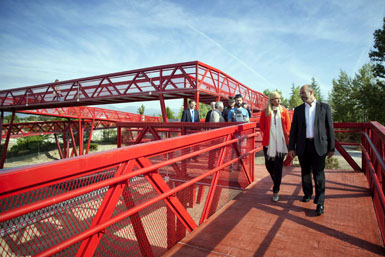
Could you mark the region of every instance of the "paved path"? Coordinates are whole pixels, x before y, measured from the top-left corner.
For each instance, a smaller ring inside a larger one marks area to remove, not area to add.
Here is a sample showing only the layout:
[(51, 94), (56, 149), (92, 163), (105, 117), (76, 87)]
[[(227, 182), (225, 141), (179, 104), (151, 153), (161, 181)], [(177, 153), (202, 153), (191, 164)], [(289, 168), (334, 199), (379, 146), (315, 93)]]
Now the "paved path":
[(271, 194), (272, 182), (263, 165), (256, 165), (256, 181), (227, 205), (170, 250), (164, 256), (292, 256), (385, 256), (385, 251), (378, 227), (371, 198), (369, 194), (366, 179), (363, 174), (350, 171), (326, 171), (326, 190), (325, 213), (319, 217), (315, 216), (315, 209), (316, 205), (311, 202), (305, 203), (299, 201), (302, 197), (300, 168), (285, 168), (282, 182), (279, 202), (275, 203), (271, 201)]

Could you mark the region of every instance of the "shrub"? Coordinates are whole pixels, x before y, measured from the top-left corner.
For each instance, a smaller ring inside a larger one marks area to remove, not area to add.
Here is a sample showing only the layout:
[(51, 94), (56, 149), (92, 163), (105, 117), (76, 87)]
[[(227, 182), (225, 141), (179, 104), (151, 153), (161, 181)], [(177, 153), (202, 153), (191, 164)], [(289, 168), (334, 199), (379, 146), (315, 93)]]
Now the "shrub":
[(338, 169), (339, 167), (339, 163), (337, 158), (332, 157), (330, 158), (326, 158), (325, 164), (325, 168), (328, 169)]
[(45, 135), (40, 135), (38, 136), (31, 136), (18, 138), (17, 143), (14, 145), (9, 149), (7, 154), (12, 155), (10, 156), (15, 156), (23, 154), (28, 154), (55, 149), (56, 145), (47, 141), (47, 136)]
[(98, 147), (98, 144), (96, 143), (91, 142), (90, 145), (89, 150), (92, 151), (97, 151)]

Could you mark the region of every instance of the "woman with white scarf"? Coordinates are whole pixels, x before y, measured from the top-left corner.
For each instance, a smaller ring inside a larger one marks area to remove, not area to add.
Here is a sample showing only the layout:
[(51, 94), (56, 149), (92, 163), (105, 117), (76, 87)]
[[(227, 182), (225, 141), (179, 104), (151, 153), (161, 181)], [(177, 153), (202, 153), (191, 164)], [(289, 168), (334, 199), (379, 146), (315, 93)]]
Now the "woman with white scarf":
[(287, 109), (280, 105), (281, 97), (279, 93), (274, 91), (269, 94), (269, 102), (265, 110), (262, 111), (260, 118), (260, 128), (263, 134), (263, 138), (262, 142), (265, 159), (265, 165), (273, 181), (273, 196), (272, 200), (276, 203), (279, 199), (279, 194), (282, 175), (283, 162), (285, 155), (289, 152), (287, 147), (291, 124), (290, 118)]

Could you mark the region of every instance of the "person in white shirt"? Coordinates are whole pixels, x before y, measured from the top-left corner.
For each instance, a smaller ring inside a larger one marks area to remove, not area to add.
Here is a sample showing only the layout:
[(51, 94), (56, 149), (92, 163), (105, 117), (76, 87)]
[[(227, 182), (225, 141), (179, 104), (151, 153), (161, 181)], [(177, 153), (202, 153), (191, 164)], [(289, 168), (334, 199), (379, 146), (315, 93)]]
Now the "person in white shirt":
[(295, 108), (290, 132), (289, 143), (289, 157), (294, 158), (297, 154), (301, 167), (302, 183), (302, 187), (304, 194), (302, 201), (307, 203), (312, 197), (313, 193), (312, 178), (312, 173), (315, 183), (315, 194), (314, 203), (317, 204), (316, 215), (321, 215), (324, 211), (325, 189), (325, 176), (324, 172), (326, 155), (329, 159), (334, 153), (335, 147), (334, 130), (332, 117), (330, 108), (328, 104), (316, 101), (312, 85), (303, 85), (300, 90), (300, 95), (304, 103)]

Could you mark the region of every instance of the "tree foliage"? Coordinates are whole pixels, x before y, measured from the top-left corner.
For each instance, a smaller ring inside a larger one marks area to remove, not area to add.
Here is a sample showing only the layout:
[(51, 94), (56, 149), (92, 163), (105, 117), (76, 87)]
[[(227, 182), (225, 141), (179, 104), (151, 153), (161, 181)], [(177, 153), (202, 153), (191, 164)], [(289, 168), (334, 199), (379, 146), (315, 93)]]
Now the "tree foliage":
[(264, 95), (269, 96), (271, 92), (275, 91), (279, 93), (281, 96), (281, 105), (286, 106), (284, 107), (289, 107), (289, 100), (283, 96), (282, 92), (281, 91), (277, 89), (270, 91), (269, 89), (265, 89), (263, 92)]
[(311, 84), (313, 87), (314, 91), (314, 95), (317, 100), (322, 102), (324, 101), (320, 87), (318, 83), (313, 76), (311, 80)]
[(167, 106), (166, 108), (167, 118), (170, 119), (175, 119), (176, 118), (174, 114), (174, 113), (171, 108)]
[[(10, 123), (12, 115), (13, 114), (11, 114), (4, 116), (3, 124), (4, 123)], [(13, 123), (17, 123), (20, 122), (20, 119), (17, 115), (16, 113), (13, 121)]]
[(200, 103), (199, 106), (199, 111), (201, 119), (206, 117), (207, 113), (207, 112), (211, 110), (211, 106), (203, 103)]
[(329, 97), (329, 103), (331, 106), (333, 119), (337, 122), (353, 122), (355, 119), (353, 109), (354, 105), (352, 99), (352, 82), (347, 73), (341, 70), (338, 78), (332, 81), (333, 86), (332, 91)]
[(142, 104), (141, 106), (137, 108), (137, 113), (141, 115), (144, 115), (145, 110), (145, 106)]
[(294, 83), (292, 85), (290, 95), (291, 93), (288, 103), (288, 107), (291, 111), (292, 110), (297, 106), (301, 104), (302, 104), (302, 100), (300, 96), (300, 86), (295, 86)]
[(373, 71), (373, 66), (369, 64), (365, 64), (355, 76), (352, 80), (344, 71), (341, 71), (338, 79), (333, 79), (333, 87), (329, 102), (332, 108), (333, 117), (334, 121), (341, 122), (360, 122), (377, 121), (385, 125), (385, 113), (383, 110), (382, 102), (385, 96), (385, 94), (380, 85), (375, 79)]
[(384, 79), (385, 77), (385, 70), (384, 66), (385, 58), (385, 17), (384, 17), (382, 29), (379, 29), (375, 30), (374, 34), (374, 44), (373, 48), (375, 48), (369, 52), (369, 56), (374, 65), (373, 71), (375, 76), (379, 78)]
[(40, 135), (36, 136), (33, 136), (21, 137), (17, 139), (17, 143), (10, 148), (7, 154), (13, 155), (22, 154), (27, 154), (34, 153), (42, 151), (51, 150), (55, 148), (56, 146), (55, 144), (47, 141), (48, 135)]

